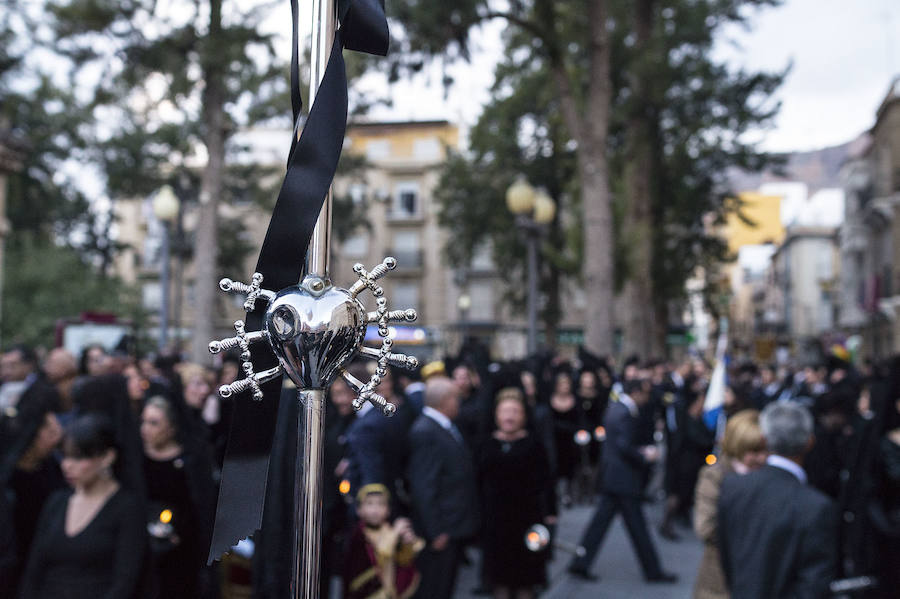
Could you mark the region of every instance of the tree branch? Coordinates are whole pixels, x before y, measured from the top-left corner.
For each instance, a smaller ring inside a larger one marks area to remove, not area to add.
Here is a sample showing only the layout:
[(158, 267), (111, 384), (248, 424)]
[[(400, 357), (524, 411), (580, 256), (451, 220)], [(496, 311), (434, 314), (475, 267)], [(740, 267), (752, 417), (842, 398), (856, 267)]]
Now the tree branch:
[(558, 88), (558, 95), (564, 120), (571, 136), (577, 140), (580, 148), (585, 146), (585, 138), (584, 120), (578, 110), (570, 79), (565, 67), (561, 60), (550, 60), (550, 67), (553, 78)]
[[(573, 87), (558, 40), (554, 38), (542, 38), (545, 53), (548, 59), (550, 71), (558, 89), (558, 95), (564, 120), (570, 135), (578, 141), (580, 147), (585, 147), (590, 136), (585, 136), (584, 119), (579, 111)], [(535, 10), (545, 25), (547, 31), (556, 32), (556, 16), (552, 0), (545, 0), (535, 3)]]
[(546, 43), (547, 39), (546, 32), (536, 23), (508, 12), (492, 11), (488, 11), (481, 16), (485, 20), (489, 20), (497, 18), (504, 19), (511, 23), (516, 25), (532, 33)]

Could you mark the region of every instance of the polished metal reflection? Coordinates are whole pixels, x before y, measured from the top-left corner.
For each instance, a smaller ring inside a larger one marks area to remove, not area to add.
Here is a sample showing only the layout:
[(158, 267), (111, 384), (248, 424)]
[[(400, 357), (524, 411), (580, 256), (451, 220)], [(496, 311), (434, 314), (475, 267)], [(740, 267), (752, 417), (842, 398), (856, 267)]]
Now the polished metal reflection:
[(552, 542), (554, 547), (575, 555), (582, 558), (586, 553), (586, 549), (582, 546), (558, 540), (553, 540), (552, 536), (548, 527), (543, 524), (538, 523), (529, 528), (526, 532), (524, 540), (526, 547), (529, 551), (536, 552), (543, 550)]
[[(235, 322), (236, 336), (210, 342), (209, 349), (212, 354), (235, 348), (240, 349), (245, 378), (219, 388), (219, 393), (225, 398), (249, 389), (256, 399), (264, 399), (260, 384), (286, 373), (300, 389), (299, 398), (303, 406), (297, 441), (297, 477), (295, 481), (296, 506), (291, 591), (295, 599), (311, 599), (319, 596), (318, 572), (320, 557), (323, 455), (324, 390), (340, 374), (358, 394), (352, 405), (357, 411), (367, 401), (378, 407), (387, 417), (393, 415), (397, 408), (375, 391), (387, 373), (388, 364), (414, 369), (418, 363), (415, 357), (392, 352), (393, 343), (390, 322), (411, 322), (418, 318), (414, 309), (389, 310), (383, 289), (377, 282), (398, 264), (394, 258), (388, 257), (368, 271), (360, 264), (353, 266), (358, 279), (349, 289), (335, 288), (326, 276), (313, 273), (306, 276), (300, 284), (286, 288), (276, 293), (262, 288), (263, 276), (255, 272), (248, 284), (225, 279), (219, 283), (222, 291), (246, 295), (244, 306), (248, 312), (256, 309), (257, 301), (268, 302), (262, 331), (246, 332), (243, 320)], [(266, 339), (280, 362), (279, 366), (256, 373), (251, 358), (250, 345)], [(368, 382), (359, 381), (343, 368), (357, 355), (377, 361), (375, 371)], [(382, 341), (380, 349), (362, 347), (368, 323), (375, 324)], [(364, 289), (375, 295), (377, 310), (367, 313), (357, 297)]]
[(293, 552), (292, 597), (311, 599), (320, 597), (319, 569), (321, 564), (322, 510), (324, 479), (323, 455), (324, 437), (325, 390), (303, 390), (298, 393), (301, 417), (298, 424), (295, 489), (295, 519)]
[(322, 389), (328, 386), (357, 352), (365, 336), (367, 322), (366, 313), (361, 303), (346, 290), (332, 286), (328, 280), (315, 275), (308, 275), (301, 284), (281, 290), (270, 303), (265, 315), (265, 328), (274, 351), (283, 369), (300, 389)]

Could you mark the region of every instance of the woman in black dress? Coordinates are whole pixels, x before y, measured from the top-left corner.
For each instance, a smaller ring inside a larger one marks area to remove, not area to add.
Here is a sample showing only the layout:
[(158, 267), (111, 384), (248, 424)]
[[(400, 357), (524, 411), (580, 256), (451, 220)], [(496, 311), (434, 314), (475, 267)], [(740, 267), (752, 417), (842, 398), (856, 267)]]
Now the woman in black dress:
[(112, 427), (107, 419), (99, 415), (89, 415), (80, 418), (71, 424), (63, 445), (62, 471), (72, 490), (57, 491), (47, 502), (41, 514), (21, 589), (21, 599), (128, 599), (136, 595), (145, 554), (146, 537), (141, 502), (121, 485), (112, 472), (117, 454)]
[(543, 447), (526, 431), (526, 408), (521, 391), (515, 388), (505, 388), (498, 393), (495, 415), (497, 429), (483, 445), (478, 457), (478, 473), (483, 507), (484, 535), (483, 560), (486, 580), (490, 581), (495, 598), (529, 599), (535, 596), (535, 587), (546, 585), (545, 554), (529, 552), (525, 544), (525, 537), (529, 528), (537, 523), (555, 524), (555, 506), (551, 505), (552, 481), (549, 475), (549, 467)]
[(549, 403), (553, 419), (554, 436), (556, 451), (556, 472), (558, 479), (562, 484), (561, 495), (564, 507), (572, 504), (573, 488), (573, 479), (575, 475), (576, 468), (579, 463), (581, 450), (575, 441), (575, 434), (580, 430), (585, 428), (583, 416), (576, 396), (573, 392), (573, 386), (571, 377), (568, 372), (560, 372), (555, 375), (553, 391)]
[(202, 450), (186, 444), (180, 434), (179, 427), (185, 428), (171, 400), (157, 395), (147, 400), (142, 413), (140, 432), (144, 447), (144, 472), (148, 499), (147, 524), (154, 561), (154, 573), (161, 597), (194, 599), (210, 592), (208, 576), (209, 572), (204, 566), (209, 543), (209, 533), (214, 495), (211, 460)]
[(47, 500), (58, 490), (66, 487), (58, 462), (54, 454), (62, 438), (62, 429), (54, 412), (56, 403), (48, 396), (36, 396), (20, 402), (16, 409), (0, 416), (0, 494), (6, 495), (15, 543), (12, 547), (15, 555), (15, 561), (10, 570), (9, 578), (0, 583), (0, 588), (8, 588), (12, 594), (18, 586), (27, 560), (42, 510)]

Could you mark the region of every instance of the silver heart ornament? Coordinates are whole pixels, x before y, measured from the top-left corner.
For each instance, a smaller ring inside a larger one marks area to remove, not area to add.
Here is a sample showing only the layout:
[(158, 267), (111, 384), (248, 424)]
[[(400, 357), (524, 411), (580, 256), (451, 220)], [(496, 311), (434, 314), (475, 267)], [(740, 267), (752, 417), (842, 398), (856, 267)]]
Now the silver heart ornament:
[(277, 293), (270, 303), (265, 315), (265, 329), (270, 343), (284, 370), (300, 389), (322, 389), (330, 385), (346, 364), (350, 362), (359, 350), (365, 335), (367, 324), (366, 314), (362, 304), (346, 290), (332, 286), (330, 282), (317, 276), (309, 275), (298, 285), (286, 288)]

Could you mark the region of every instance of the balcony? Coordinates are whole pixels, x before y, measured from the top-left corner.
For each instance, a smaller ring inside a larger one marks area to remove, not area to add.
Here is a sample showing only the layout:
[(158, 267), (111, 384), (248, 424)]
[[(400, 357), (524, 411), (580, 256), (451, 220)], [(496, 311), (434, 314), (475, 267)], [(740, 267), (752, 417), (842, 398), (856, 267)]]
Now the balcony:
[(389, 207), (386, 213), (386, 218), (389, 224), (422, 224), (424, 221), (424, 215), (419, 211), (411, 211), (399, 209), (396, 209)]
[(424, 255), (422, 250), (396, 249), (388, 249), (387, 255), (395, 257), (397, 261), (397, 266), (394, 272), (401, 273), (417, 273), (422, 271), (424, 262)]

